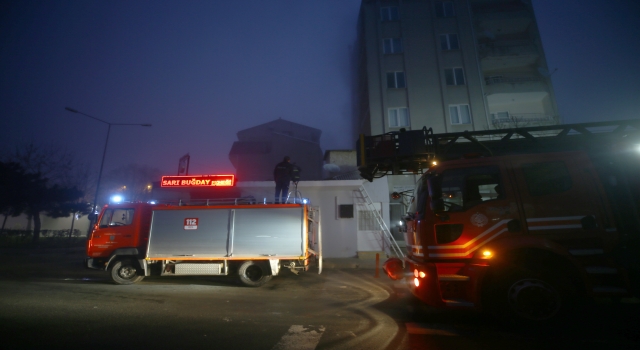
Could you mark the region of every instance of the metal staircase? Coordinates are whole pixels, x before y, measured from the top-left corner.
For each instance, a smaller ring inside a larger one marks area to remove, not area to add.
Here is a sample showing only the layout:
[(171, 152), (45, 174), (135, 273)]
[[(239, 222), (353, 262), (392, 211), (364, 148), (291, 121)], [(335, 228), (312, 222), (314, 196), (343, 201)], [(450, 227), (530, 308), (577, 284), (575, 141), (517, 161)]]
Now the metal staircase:
[(358, 194), (357, 200), (366, 206), (367, 210), (371, 212), (380, 228), (383, 245), (383, 249), (388, 256), (394, 256), (400, 258), (404, 258), (404, 254), (396, 241), (392, 235), (381, 214), (375, 207), (364, 185), (361, 185), (356, 193)]

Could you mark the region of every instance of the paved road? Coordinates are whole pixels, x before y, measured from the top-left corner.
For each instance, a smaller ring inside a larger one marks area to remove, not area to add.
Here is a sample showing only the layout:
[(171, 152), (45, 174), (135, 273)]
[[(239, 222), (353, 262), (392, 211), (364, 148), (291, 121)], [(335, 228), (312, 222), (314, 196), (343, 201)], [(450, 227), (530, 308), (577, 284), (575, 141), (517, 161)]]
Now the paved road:
[(492, 349), (510, 348), (527, 349), (554, 348), (633, 348), (639, 345), (640, 305), (632, 299), (630, 303), (608, 304), (604, 301), (580, 311), (571, 319), (552, 327), (535, 328), (491, 322), (477, 314), (466, 312), (446, 312), (429, 308), (417, 302), (400, 283), (395, 283), (383, 276), (375, 279), (373, 268), (337, 268), (348, 264), (332, 264), (320, 275), (308, 273), (295, 276), (287, 271), (261, 288), (245, 288), (232, 278), (214, 277), (163, 277), (147, 278), (139, 284), (128, 286), (112, 285), (104, 273), (81, 268), (82, 251), (46, 253), (0, 253), (0, 334), (4, 348), (19, 349), (58, 346), (73, 349), (151, 348), (266, 349)]

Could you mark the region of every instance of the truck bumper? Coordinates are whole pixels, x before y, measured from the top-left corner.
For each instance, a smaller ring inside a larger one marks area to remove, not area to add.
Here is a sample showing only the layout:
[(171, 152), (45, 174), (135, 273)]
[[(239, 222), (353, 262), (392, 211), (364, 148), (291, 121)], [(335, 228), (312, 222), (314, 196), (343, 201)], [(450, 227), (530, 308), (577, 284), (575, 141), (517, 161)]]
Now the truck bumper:
[[(417, 264), (407, 259), (407, 268), (406, 281), (412, 293), (420, 300), (428, 305), (439, 307), (445, 306), (444, 302), (440, 293), (437, 270), (434, 264), (429, 263)], [(416, 277), (415, 271), (417, 271), (417, 275)]]
[(407, 259), (407, 270), (406, 278), (411, 292), (419, 299), (428, 305), (436, 307), (469, 308), (480, 309), (480, 283), (486, 273), (488, 266), (485, 262), (472, 261), (468, 262), (447, 262), (431, 263), (417, 262)]

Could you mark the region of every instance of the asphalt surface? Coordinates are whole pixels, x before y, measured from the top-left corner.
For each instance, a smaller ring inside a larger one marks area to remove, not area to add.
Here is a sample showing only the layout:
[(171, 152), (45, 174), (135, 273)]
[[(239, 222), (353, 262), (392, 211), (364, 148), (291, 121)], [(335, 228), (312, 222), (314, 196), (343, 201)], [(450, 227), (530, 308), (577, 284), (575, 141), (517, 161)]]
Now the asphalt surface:
[(69, 349), (157, 348), (230, 349), (513, 349), (563, 348), (568, 349), (640, 349), (640, 302), (636, 299), (614, 300), (604, 299), (574, 311), (572, 315), (551, 325), (535, 326), (496, 321), (474, 312), (433, 309), (417, 301), (402, 282), (392, 281), (375, 268), (375, 259), (324, 259), (322, 275), (308, 272), (295, 276), (287, 270), (261, 288), (246, 288), (230, 277), (153, 277), (131, 286), (113, 285), (105, 272), (82, 268), (83, 249), (0, 249), (0, 336), (6, 349), (36, 349), (54, 346)]

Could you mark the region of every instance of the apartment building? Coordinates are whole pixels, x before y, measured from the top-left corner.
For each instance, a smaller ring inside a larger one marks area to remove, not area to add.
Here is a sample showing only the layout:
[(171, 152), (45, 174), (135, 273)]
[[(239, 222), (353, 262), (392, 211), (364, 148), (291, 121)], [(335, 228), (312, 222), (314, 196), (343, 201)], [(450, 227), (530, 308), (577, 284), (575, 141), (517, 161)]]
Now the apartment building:
[(431, 128), (437, 133), (555, 124), (560, 122), (550, 77), (552, 73), (547, 65), (532, 5), (529, 0), (362, 0), (359, 19), (356, 55), (357, 77), (356, 96), (357, 106), (354, 129), (358, 134), (380, 134), (391, 131)]

